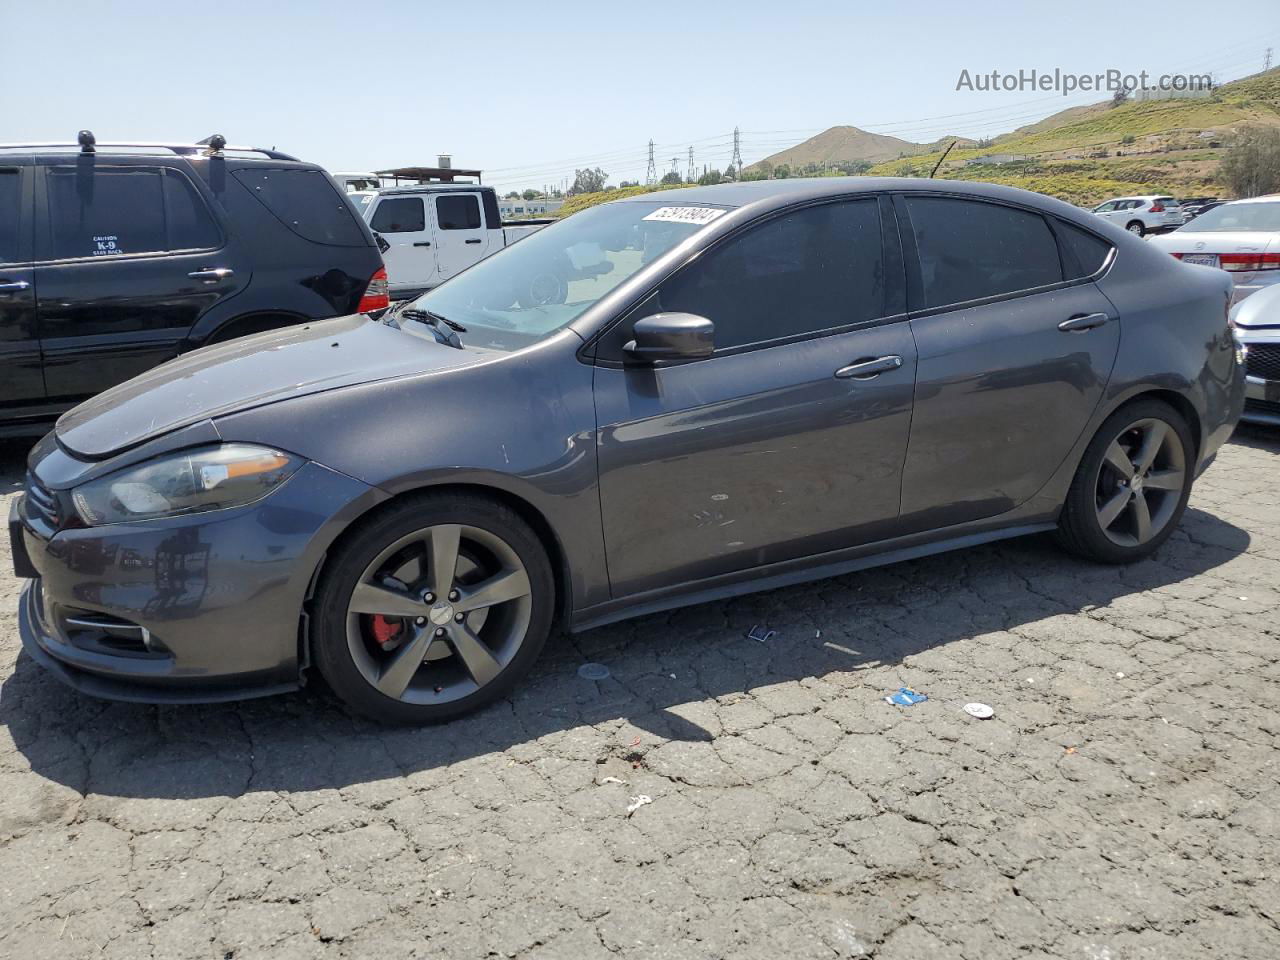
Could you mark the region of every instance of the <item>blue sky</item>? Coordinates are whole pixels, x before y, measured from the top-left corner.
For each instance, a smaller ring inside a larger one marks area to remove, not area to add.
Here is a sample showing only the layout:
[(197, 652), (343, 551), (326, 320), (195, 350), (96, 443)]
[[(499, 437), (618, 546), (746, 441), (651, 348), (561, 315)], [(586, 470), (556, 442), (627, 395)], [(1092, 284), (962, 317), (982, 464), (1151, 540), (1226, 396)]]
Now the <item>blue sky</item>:
[(557, 184), (577, 166), (602, 166), (613, 182), (644, 177), (647, 140), (656, 140), (660, 173), (693, 145), (695, 165), (725, 166), (735, 125), (743, 131), (743, 156), (748, 164), (834, 124), (850, 124), (920, 142), (948, 134), (991, 136), (1069, 106), (1105, 98), (1095, 94), (956, 91), (959, 72), (1037, 70), (1213, 72), (1224, 81), (1259, 70), (1266, 46), (1280, 47), (1280, 18), (1267, 0), (1229, 29), (1203, 0), (1123, 3), (1086, 1), (1062, 4), (918, 2), (909, 4), (761, 2), (610, 4), (569, 2), (440, 4), (402, 0), (161, 3), (0, 0), (0, 141), (70, 139), (84, 126), (103, 139), (188, 140), (221, 131), (234, 143), (274, 146), (339, 171), (433, 162), (437, 152), (452, 152), (455, 165), (481, 167), (487, 181), (505, 188)]

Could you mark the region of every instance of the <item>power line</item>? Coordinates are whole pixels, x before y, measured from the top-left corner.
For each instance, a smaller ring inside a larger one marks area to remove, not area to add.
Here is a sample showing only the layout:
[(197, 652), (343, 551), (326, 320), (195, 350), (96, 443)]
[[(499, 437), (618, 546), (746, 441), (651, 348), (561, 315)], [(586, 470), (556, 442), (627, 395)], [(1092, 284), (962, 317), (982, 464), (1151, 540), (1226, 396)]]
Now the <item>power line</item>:
[(657, 179), (654, 151), (654, 141), (650, 139), (648, 145), (648, 162), (645, 179), (646, 185), (653, 185)]

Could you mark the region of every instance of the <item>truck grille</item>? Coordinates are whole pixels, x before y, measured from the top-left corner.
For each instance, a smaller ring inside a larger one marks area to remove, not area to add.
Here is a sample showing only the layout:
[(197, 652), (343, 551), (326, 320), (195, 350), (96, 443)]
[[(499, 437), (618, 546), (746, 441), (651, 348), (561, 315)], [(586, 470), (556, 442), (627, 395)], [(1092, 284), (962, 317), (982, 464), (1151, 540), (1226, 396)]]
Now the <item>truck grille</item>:
[(1267, 380), (1280, 380), (1280, 344), (1249, 344), (1246, 359), (1246, 372), (1251, 376)]
[(28, 518), (45, 524), (56, 529), (59, 525), (60, 516), (58, 500), (54, 493), (45, 487), (32, 475), (28, 473), (26, 484), (25, 508), (27, 512)]

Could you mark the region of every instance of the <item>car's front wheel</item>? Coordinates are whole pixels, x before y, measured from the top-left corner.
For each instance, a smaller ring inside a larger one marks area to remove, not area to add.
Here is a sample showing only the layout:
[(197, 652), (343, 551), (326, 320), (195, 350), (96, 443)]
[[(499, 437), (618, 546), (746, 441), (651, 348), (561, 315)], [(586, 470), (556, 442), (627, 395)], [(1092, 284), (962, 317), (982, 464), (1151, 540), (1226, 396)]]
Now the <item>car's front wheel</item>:
[(423, 723), (445, 720), (476, 709), (504, 695), (530, 669), (545, 642), (554, 610), (554, 583), (547, 554), (536, 534), (513, 509), (482, 497), (440, 493), (403, 500), (359, 528), (339, 546), (327, 564), (316, 592), (314, 650), (317, 667), (335, 692), (358, 711), (388, 722)]
[(1168, 404), (1154, 399), (1141, 399), (1122, 408), (1105, 421), (1086, 450), (1070, 488), (1059, 523), (1059, 539), (1067, 549), (1086, 558), (1107, 563), (1128, 563), (1147, 557), (1171, 535), (1183, 515), (1192, 487), (1195, 446), (1186, 420)]
[(1126, 229), (1130, 232), (1140, 237), (1144, 235), (1146, 231), (1144, 224), (1141, 221), (1135, 220), (1126, 225)]

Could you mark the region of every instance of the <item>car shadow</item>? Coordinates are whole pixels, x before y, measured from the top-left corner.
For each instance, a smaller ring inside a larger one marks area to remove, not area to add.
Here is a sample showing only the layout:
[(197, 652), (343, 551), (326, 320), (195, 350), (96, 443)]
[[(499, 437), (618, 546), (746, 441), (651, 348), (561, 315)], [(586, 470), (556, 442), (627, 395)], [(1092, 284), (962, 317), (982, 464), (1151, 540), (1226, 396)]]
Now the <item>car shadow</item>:
[[(1014, 540), (620, 623), (578, 635), (553, 634), (535, 672), (505, 701), (446, 725), (415, 729), (384, 727), (350, 713), (317, 682), (295, 694), (229, 704), (180, 707), (109, 703), (78, 694), (52, 678), (23, 653), (0, 691), (0, 721), (34, 772), (83, 793), (120, 797), (191, 798), (333, 788), (419, 773), (591, 725), (618, 721), (619, 733), (645, 731), (662, 740), (711, 740), (717, 735), (713, 718), (699, 703), (808, 678), (827, 678), (853, 696), (874, 698), (910, 679), (909, 656), (993, 631), (1012, 630), (1057, 615), (1106, 606), (1121, 597), (1180, 582), (1224, 564), (1249, 548), (1248, 532), (1204, 511), (1191, 509), (1175, 536), (1150, 560), (1124, 568), (1091, 565), (1065, 556), (1047, 536)], [(588, 660), (608, 667), (609, 677), (601, 682), (582, 678), (577, 669)], [(746, 637), (755, 624), (777, 633), (764, 643)]]

